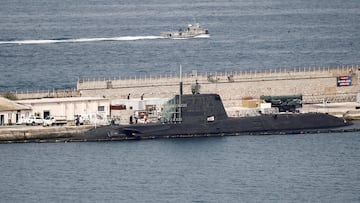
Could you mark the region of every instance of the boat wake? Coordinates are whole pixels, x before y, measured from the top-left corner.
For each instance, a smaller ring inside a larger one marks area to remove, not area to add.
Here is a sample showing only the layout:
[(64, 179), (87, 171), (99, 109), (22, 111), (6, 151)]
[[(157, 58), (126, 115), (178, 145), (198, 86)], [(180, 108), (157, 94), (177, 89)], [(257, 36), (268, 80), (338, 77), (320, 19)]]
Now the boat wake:
[(16, 40), (4, 41), (0, 41), (0, 45), (3, 44), (44, 44), (63, 43), (75, 43), (90, 42), (109, 41), (129, 41), (142, 40), (146, 40), (161, 39), (164, 37), (158, 36), (125, 36), (124, 37), (120, 37), (100, 38), (88, 38), (68, 39), (59, 39), (39, 40)]
[[(90, 42), (111, 41), (128, 41), (145, 40), (164, 39), (168, 39), (168, 38), (161, 36), (122, 36), (124, 37), (120, 37), (100, 38), (87, 38), (67, 39), (60, 39), (30, 40), (16, 40), (0, 41), (0, 45), (9, 44), (20, 44), (18, 45), (27, 44), (44, 44), (65, 43), (79, 43)], [(191, 38), (208, 38), (211, 36), (207, 34), (205, 34), (197, 36)], [(171, 38), (174, 39), (192, 39), (190, 38)]]
[(210, 38), (210, 35), (208, 34), (204, 34), (196, 36), (193, 38)]

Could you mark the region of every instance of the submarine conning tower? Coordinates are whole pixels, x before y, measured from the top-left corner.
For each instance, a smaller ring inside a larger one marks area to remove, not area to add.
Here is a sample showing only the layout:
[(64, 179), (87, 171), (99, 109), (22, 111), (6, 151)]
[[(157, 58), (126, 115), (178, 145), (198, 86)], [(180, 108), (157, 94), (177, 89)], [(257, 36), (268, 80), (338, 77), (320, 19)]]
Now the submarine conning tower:
[[(192, 95), (181, 95), (181, 99), (179, 100), (179, 94), (168, 101), (165, 106), (164, 111), (164, 115), (168, 122), (194, 123), (201, 123), (214, 121), (228, 118), (220, 96), (217, 94), (196, 94)], [(180, 105), (179, 101), (181, 101)]]

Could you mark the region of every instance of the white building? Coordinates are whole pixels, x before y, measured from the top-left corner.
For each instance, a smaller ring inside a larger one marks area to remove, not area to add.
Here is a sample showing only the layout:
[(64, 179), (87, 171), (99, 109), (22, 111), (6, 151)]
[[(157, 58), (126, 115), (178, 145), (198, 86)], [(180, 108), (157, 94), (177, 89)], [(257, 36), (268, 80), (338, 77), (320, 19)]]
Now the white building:
[(111, 107), (110, 105), (111, 113), (111, 118), (116, 119), (118, 123), (123, 124), (129, 124), (130, 120), (130, 116), (134, 118), (134, 123), (136, 118), (140, 122), (145, 122), (144, 117), (145, 115), (149, 122), (157, 120), (160, 113), (163, 105), (169, 99), (159, 98), (144, 98), (142, 99), (115, 99), (111, 101)]
[(48, 98), (25, 100), (18, 100), (17, 102), (24, 105), (28, 106), (32, 109), (31, 114), (41, 116), (39, 117), (45, 118), (50, 115), (53, 116), (57, 116), (66, 117), (67, 120), (74, 120), (76, 115), (82, 115), (83, 119), (88, 120), (91, 122), (107, 122), (110, 117), (110, 102), (108, 99), (95, 97), (70, 97), (66, 98)]
[(31, 112), (31, 108), (27, 106), (19, 104), (15, 102), (2, 97), (0, 97), (0, 125), (2, 125), (21, 124), (26, 116), (28, 117), (29, 116)]

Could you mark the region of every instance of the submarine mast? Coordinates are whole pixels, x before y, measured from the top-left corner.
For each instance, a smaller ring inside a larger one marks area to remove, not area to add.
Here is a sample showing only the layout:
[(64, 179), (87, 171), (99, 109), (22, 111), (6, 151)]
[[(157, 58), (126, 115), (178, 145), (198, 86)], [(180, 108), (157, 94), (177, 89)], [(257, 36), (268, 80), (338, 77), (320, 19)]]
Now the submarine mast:
[(181, 98), (183, 94), (183, 90), (182, 75), (182, 68), (181, 63), (179, 68), (180, 70), (180, 74), (179, 78), (180, 76), (179, 80), (180, 78), (179, 87), (180, 88), (179, 91), (180, 91), (179, 94), (179, 100), (178, 107), (179, 117), (178, 119), (181, 124), (182, 120), (182, 116), (181, 114), (182, 110), (181, 107), (182, 103)]
[(173, 108), (172, 112), (171, 121), (169, 122), (176, 123), (182, 123), (182, 108), (187, 107), (187, 104), (183, 104), (182, 102), (183, 90), (182, 73), (182, 67), (180, 63), (179, 85), (179, 94), (175, 96), (173, 100), (172, 99), (172, 104), (171, 104)]

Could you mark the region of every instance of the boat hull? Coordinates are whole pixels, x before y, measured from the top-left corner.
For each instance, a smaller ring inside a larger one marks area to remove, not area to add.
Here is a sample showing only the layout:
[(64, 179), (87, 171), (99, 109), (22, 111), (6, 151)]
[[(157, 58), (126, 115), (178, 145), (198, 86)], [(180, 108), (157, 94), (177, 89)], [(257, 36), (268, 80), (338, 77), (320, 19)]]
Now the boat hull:
[(173, 138), (174, 137), (196, 137), (241, 135), (262, 134), (292, 134), (296, 133), (300, 134), (309, 130), (315, 131), (315, 129), (334, 129), (352, 124), (343, 119), (329, 115), (320, 113), (307, 113), (305, 114), (287, 114), (265, 115), (252, 117), (234, 118), (228, 118), (212, 122), (175, 124), (138, 124), (122, 126), (116, 126), (112, 125), (99, 127), (91, 130), (78, 137), (68, 138), (67, 141), (103, 141), (135, 139)]
[(194, 25), (190, 24), (188, 26), (185, 30), (180, 29), (179, 31), (162, 32), (161, 31), (160, 36), (167, 38), (179, 39), (182, 38), (194, 38), (203, 35), (209, 35), (209, 31), (201, 26), (200, 25), (199, 23), (195, 23)]
[(188, 33), (170, 32), (164, 32), (160, 34), (161, 37), (175, 39), (179, 39), (194, 38), (203, 36), (204, 37), (209, 37), (209, 34), (203, 33), (196, 33), (192, 34)]

